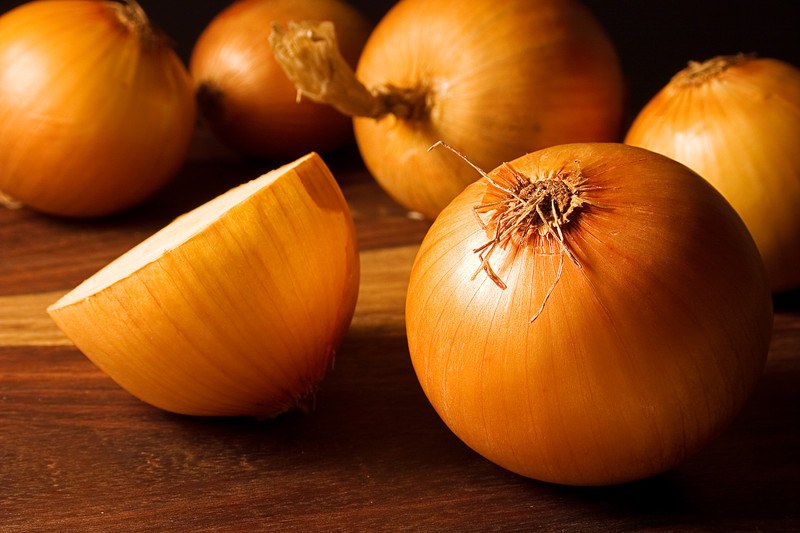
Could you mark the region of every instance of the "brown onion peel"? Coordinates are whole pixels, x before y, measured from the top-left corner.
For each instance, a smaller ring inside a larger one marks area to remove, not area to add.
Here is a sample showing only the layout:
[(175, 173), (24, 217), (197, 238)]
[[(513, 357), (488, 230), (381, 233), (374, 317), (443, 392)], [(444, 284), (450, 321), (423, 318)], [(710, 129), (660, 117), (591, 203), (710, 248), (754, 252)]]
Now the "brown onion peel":
[[(772, 304), (764, 267), (746, 227), (727, 202), (699, 176), (669, 158), (625, 145), (588, 143), (556, 146), (508, 162), (466, 188), (435, 220), (423, 242), (412, 269), (405, 309), (410, 356), (425, 394), (447, 425), (470, 447), (505, 468), (535, 479), (574, 485), (605, 485), (641, 479), (675, 467), (715, 438), (731, 422), (755, 388), (766, 361), (772, 326)], [(498, 239), (494, 221), (502, 221), (504, 209), (519, 210), (513, 183), (528, 181), (522, 188), (547, 179), (574, 181), (580, 199), (566, 221), (545, 225), (538, 214), (529, 218), (512, 216), (506, 239)], [(475, 276), (476, 250), (496, 240), (490, 267), (507, 288), (501, 289), (489, 274)]]

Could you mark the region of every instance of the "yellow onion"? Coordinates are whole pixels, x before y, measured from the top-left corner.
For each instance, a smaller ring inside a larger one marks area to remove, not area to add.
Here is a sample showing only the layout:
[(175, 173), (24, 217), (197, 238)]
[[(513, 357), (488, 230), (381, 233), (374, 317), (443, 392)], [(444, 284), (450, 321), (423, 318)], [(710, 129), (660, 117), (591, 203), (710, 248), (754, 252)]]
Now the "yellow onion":
[(330, 151), (354, 140), (351, 121), (327, 106), (307, 100), (297, 101), (297, 90), (283, 73), (271, 50), (268, 38), (272, 24), (295, 19), (327, 20), (335, 24), (341, 36), (343, 55), (351, 65), (355, 64), (372, 27), (370, 22), (355, 8), (341, 0), (239, 0), (220, 12), (204, 30), (194, 47), (190, 62), (190, 71), (194, 80), (201, 112), (213, 132), (228, 146), (243, 154), (264, 157), (279, 158), (298, 155), (311, 150)]
[(335, 41), (325, 32), (302, 24), (275, 32), (272, 43), (288, 74), (307, 97), (330, 104), (355, 117), (355, 136), (365, 163), (379, 184), (400, 203), (433, 219), (476, 176), (450, 153), (427, 154), (427, 148), (440, 140), (469, 155), (476, 164), (488, 168), (532, 150), (564, 142), (617, 140), (621, 123), (624, 90), (619, 61), (613, 46), (594, 16), (580, 3), (573, 0), (506, 0), (446, 1), (400, 0), (374, 29), (363, 51), (355, 75), (335, 58)]
[(193, 415), (271, 417), (288, 410), (308, 408), (319, 383), (333, 363), (334, 353), (352, 318), (359, 285), (359, 262), (353, 222), (347, 205), (331, 173), (318, 155), (312, 154), (231, 190), (175, 220), (83, 282), (48, 309), (53, 320), (86, 356), (124, 388), (145, 402), (172, 412)]
[(415, 371), (430, 402), (454, 433), (477, 452), (511, 471), (540, 480), (575, 485), (605, 485), (639, 479), (671, 469), (712, 440), (731, 422), (755, 387), (767, 358), (772, 322), (771, 297), (758, 251), (741, 219), (713, 187), (680, 163), (646, 150), (615, 143), (588, 143), (557, 146), (524, 156), (499, 167), (464, 190), (436, 219), (421, 246), (411, 272), (406, 311), (409, 348)]
[(107, 215), (134, 206), (152, 195), (176, 174), (186, 157), (194, 126), (195, 110), (189, 74), (162, 34), (153, 29), (141, 7), (134, 1), (51, 0), (27, 3), (0, 16), (0, 191), (29, 207), (50, 214), (78, 217)]
[(715, 186), (740, 214), (754, 238), (765, 263), (773, 292), (800, 288), (800, 184), (800, 69), (776, 59), (740, 55), (716, 57), (701, 63), (694, 62), (676, 75), (641, 111), (628, 132), (625, 142), (661, 153), (689, 166)]

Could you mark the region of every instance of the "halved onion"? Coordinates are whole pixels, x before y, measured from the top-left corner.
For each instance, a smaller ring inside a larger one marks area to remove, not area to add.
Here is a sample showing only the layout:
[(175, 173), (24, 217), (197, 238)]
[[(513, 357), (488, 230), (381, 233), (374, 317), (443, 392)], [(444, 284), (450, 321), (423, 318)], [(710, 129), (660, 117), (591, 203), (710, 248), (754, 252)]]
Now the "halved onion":
[(332, 364), (335, 350), (345, 334), (354, 311), (359, 282), (359, 262), (354, 228), (348, 205), (329, 170), (318, 155), (312, 154), (234, 189), (179, 218), (86, 280), (47, 310), (56, 323), (97, 366), (135, 396), (164, 410), (193, 415), (246, 415), (265, 418), (310, 405), (317, 386)]

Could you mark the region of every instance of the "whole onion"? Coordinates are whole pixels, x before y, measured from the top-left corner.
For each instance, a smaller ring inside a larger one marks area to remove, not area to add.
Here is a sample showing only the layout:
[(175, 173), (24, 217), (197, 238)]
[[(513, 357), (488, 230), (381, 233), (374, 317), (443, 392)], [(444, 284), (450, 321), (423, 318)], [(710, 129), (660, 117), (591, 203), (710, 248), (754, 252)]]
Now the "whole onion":
[(480, 166), (488, 168), (532, 150), (564, 142), (617, 140), (621, 122), (624, 87), (618, 58), (610, 40), (593, 15), (577, 0), (505, 0), (445, 1), (401, 0), (391, 9), (374, 30), (364, 48), (355, 75), (335, 56), (336, 43), (328, 30), (302, 24), (277, 29), (271, 40), (284, 68), (303, 94), (317, 101), (329, 103), (354, 118), (356, 138), (365, 164), (381, 186), (403, 206), (433, 218), (474, 178), (474, 174), (449, 153), (428, 154), (427, 149), (440, 140), (469, 155)]
[(175, 175), (184, 162), (195, 127), (195, 107), (190, 76), (162, 33), (155, 30), (136, 1), (47, 0), (23, 4), (0, 17), (0, 192), (33, 209), (62, 216), (83, 217), (105, 215), (127, 209), (150, 197)]
[(304, 99), (298, 101), (296, 88), (285, 76), (275, 59), (268, 40), (272, 24), (298, 19), (327, 20), (335, 25), (341, 37), (342, 53), (350, 65), (355, 65), (372, 27), (371, 23), (353, 6), (342, 0), (238, 0), (217, 14), (201, 34), (193, 49), (190, 64), (202, 116), (215, 134), (233, 150), (246, 155), (275, 158), (295, 157), (312, 150), (329, 151), (354, 141), (351, 121), (329, 107)]
[(677, 74), (638, 114), (625, 139), (626, 143), (647, 148), (682, 162), (700, 174), (718, 189), (740, 214), (755, 239), (767, 268), (773, 292), (800, 288), (800, 178), (800, 69), (780, 60), (743, 55), (716, 57), (704, 62), (694, 62)]
[(766, 360), (772, 328), (772, 299), (759, 253), (742, 220), (716, 190), (685, 166), (653, 152), (620, 144), (587, 143), (551, 147), (504, 164), (465, 189), (437, 218), (422, 244), (411, 272), (406, 311), (409, 348), (415, 371), (430, 402), (450, 428), (474, 450), (507, 469), (539, 480), (576, 485), (602, 485), (635, 480), (669, 470), (710, 442), (732, 421), (756, 386)]

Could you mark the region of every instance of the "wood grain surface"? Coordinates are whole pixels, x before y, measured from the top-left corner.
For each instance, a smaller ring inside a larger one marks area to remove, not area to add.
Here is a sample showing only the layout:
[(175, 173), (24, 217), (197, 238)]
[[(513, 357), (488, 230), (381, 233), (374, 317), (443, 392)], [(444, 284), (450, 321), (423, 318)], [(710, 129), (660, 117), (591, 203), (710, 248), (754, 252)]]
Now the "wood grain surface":
[(759, 388), (733, 425), (711, 445), (679, 467), (655, 478), (620, 486), (593, 489), (556, 486), (521, 478), (480, 458), (450, 433), (429, 405), (416, 380), (408, 355), (402, 314), (410, 265), (429, 224), (396, 206), (374, 183), (354, 152), (346, 151), (324, 157), (340, 182), (354, 214), (362, 253), (362, 285), (354, 322), (310, 414), (290, 414), (271, 421), (192, 418), (165, 413), (134, 399), (95, 367), (54, 327), (43, 309), (96, 270), (185, 211), (279, 164), (238, 160), (200, 133), (188, 163), (174, 183), (145, 205), (119, 216), (89, 221), (62, 220), (22, 210), (0, 209), (0, 528), (1, 532), (224, 531), (800, 531), (800, 294), (776, 296), (775, 332), (769, 361)]

